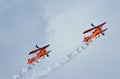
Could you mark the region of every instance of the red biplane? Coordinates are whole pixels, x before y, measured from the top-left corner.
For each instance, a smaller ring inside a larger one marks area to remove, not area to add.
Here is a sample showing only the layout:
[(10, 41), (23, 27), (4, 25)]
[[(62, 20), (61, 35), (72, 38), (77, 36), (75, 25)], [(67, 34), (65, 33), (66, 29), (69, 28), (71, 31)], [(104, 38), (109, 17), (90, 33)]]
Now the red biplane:
[(95, 26), (91, 23), (91, 27), (92, 26), (94, 27), (83, 32), (83, 34), (87, 33), (93, 30), (94, 30), (90, 36), (84, 37), (84, 41), (83, 39), (84, 42), (88, 42), (97, 36), (97, 35), (102, 34), (103, 36), (106, 35), (102, 32), (104, 32), (109, 28), (102, 29), (102, 26), (106, 24), (106, 22), (103, 23), (99, 25)]
[(29, 55), (30, 55), (37, 52), (38, 50), (39, 52), (38, 51), (37, 56), (30, 58), (29, 58), (27, 63), (30, 64), (31, 64), (35, 61), (37, 61), (40, 57), (44, 57), (46, 55), (48, 57), (49, 57), (48, 53), (52, 51), (51, 50), (49, 51), (46, 50), (47, 47), (51, 45), (49, 44), (45, 46), (40, 48), (36, 45), (36, 48), (38, 48), (34, 50), (29, 53)]

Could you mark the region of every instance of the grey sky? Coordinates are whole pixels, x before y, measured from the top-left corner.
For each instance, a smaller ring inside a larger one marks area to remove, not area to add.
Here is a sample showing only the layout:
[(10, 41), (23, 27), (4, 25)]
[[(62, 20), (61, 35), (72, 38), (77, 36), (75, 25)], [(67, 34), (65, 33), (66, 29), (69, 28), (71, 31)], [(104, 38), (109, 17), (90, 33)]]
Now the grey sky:
[[(70, 9), (68, 6), (68, 9), (62, 12), (59, 12), (57, 17), (52, 19), (52, 21), (50, 21), (51, 27), (51, 28), (55, 29), (56, 32), (55, 33), (56, 35), (52, 37), (51, 38), (52, 43), (55, 43), (53, 47), (56, 47), (56, 45), (59, 47), (55, 48), (54, 49), (54, 50), (59, 51), (57, 56), (59, 57), (62, 53), (62, 56), (66, 54), (65, 52), (71, 51), (75, 48), (74, 47), (79, 45), (82, 40), (82, 34), (81, 34), (85, 29), (90, 28), (90, 23), (98, 24), (103, 22), (107, 20), (107, 24), (104, 26), (107, 27), (110, 29), (106, 32), (106, 37), (102, 37), (94, 44), (85, 51), (79, 57), (75, 59), (66, 66), (65, 66), (60, 70), (57, 71), (59, 72), (54, 73), (47, 78), (47, 79), (52, 78), (62, 77), (71, 79), (75, 78), (80, 79), (80, 78), (85, 79), (104, 79), (108, 78), (111, 79), (115, 79), (113, 78), (119, 79), (120, 69), (120, 64), (118, 63), (120, 59), (119, 56), (119, 51), (120, 41), (119, 43), (120, 38), (117, 35), (119, 34), (118, 23), (120, 16), (119, 17), (119, 12), (117, 9), (119, 5), (119, 3), (118, 1), (106, 0), (108, 1), (100, 0), (94, 0), (90, 1), (79, 1), (75, 3), (77, 4), (70, 5)], [(77, 36), (81, 35), (80, 36), (80, 37)], [(58, 49), (61, 48), (61, 50)]]
[(44, 65), (45, 66), (47, 66), (43, 64), (47, 61), (48, 65), (52, 63), (56, 60), (58, 60), (62, 58), (70, 52), (74, 50), (77, 46), (81, 45), (83, 38), (82, 32), (88, 28), (90, 28), (90, 24), (91, 22), (95, 24), (96, 25), (105, 21), (107, 21), (107, 24), (104, 26), (110, 28), (108, 29), (110, 30), (106, 31), (104, 38), (103, 36), (94, 43), (92, 45), (76, 58), (57, 71), (51, 73), (46, 79), (69, 79), (81, 79), (79, 78), (86, 79), (119, 79), (120, 77), (120, 65), (119, 60), (120, 60), (119, 56), (120, 56), (119, 50), (120, 44), (119, 40), (120, 40), (119, 36), (120, 30), (119, 32), (120, 26), (119, 28), (120, 13), (119, 9), (120, 5), (119, 6), (120, 1), (118, 0), (90, 0), (92, 1), (84, 0), (49, 0), (34, 0), (36, 1), (30, 0), (23, 1), (21, 0), (10, 0), (12, 1), (6, 0), (0, 0), (0, 55), (0, 79), (5, 79), (12, 76), (13, 75), (19, 73), (19, 72), (22, 68), (27, 66), (26, 62), (28, 57), (28, 52), (33, 49), (36, 44), (42, 46), (48, 43), (51, 43), (51, 47), (50, 47), (52, 51), (49, 58), (47, 58), (40, 63), (37, 67), (38, 68)]
[(7, 0), (5, 1), (1, 1), (0, 3), (6, 4), (6, 7), (5, 7), (1, 5), (0, 8), (0, 40), (1, 38), (0, 45), (0, 53), (1, 51), (0, 60), (0, 77), (5, 78), (10, 77), (15, 73), (21, 70), (21, 68), (25, 67), (27, 65), (26, 63), (28, 56), (28, 52), (32, 49), (33, 49), (35, 44), (42, 45), (44, 44), (46, 40), (45, 38), (46, 33), (45, 30), (47, 26), (47, 18), (45, 18), (44, 14), (45, 12), (42, 6), (45, 3), (42, 1), (36, 0), (36, 2), (34, 2), (31, 0), (27, 1), (23, 1), (13, 0), (11, 1)]

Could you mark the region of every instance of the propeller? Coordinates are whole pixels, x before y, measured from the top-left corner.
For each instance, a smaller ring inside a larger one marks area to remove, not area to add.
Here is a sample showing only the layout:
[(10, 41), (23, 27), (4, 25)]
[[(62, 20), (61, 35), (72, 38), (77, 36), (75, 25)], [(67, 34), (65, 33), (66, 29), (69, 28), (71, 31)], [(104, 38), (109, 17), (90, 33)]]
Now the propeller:
[(106, 34), (102, 33), (108, 29), (109, 28), (106, 28), (100, 33), (104, 36)]
[(104, 36), (106, 34), (102, 33), (100, 33)]
[(49, 57), (49, 56), (46, 52), (46, 56)]
[(47, 53), (46, 51), (46, 56), (49, 57), (48, 53), (52, 52), (51, 51), (50, 49)]
[[(104, 36), (106, 34), (102, 32), (101, 34)], [(100, 35), (99, 33), (98, 37), (99, 39)]]
[(95, 27), (96, 26), (92, 23), (91, 22), (91, 26)]
[(36, 44), (36, 48), (39, 48), (38, 44), (37, 46)]

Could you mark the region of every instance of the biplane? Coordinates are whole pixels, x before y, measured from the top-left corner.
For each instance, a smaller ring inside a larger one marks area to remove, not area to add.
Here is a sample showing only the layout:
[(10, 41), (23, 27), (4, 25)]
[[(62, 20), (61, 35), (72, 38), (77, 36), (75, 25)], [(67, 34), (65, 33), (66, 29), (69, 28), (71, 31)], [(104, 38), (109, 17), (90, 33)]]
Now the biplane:
[(92, 31), (92, 34), (86, 37), (85, 36), (83, 41), (86, 42), (88, 42), (94, 38), (98, 35), (99, 38), (99, 34), (102, 34), (104, 36), (105, 35), (104, 32), (109, 28), (102, 29), (103, 25), (105, 25), (107, 23), (105, 22), (99, 25), (95, 26), (91, 23), (91, 27), (92, 26), (94, 27), (83, 32), (83, 34), (85, 34), (91, 31)]
[[(34, 61), (37, 61), (40, 57), (44, 57), (46, 55), (47, 57), (49, 57), (48, 53), (51, 52), (51, 50), (47, 51), (46, 48), (50, 46), (50, 44), (46, 45), (46, 46), (40, 48), (40, 47), (36, 45), (36, 47), (37, 49), (34, 50), (30, 52), (29, 52), (29, 55), (34, 54), (34, 53), (37, 53), (37, 55), (34, 57), (28, 59), (28, 62), (27, 62), (28, 64), (32, 64)], [(38, 52), (38, 53), (37, 53)]]

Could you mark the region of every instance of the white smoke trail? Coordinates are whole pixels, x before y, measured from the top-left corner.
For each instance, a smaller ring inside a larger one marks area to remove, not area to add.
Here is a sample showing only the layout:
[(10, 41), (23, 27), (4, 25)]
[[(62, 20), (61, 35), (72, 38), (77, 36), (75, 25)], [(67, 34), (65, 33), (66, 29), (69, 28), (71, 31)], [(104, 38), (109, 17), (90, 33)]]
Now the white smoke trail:
[(35, 75), (39, 77), (36, 78), (41, 79), (45, 77), (50, 73), (60, 68), (69, 62), (78, 55), (83, 51), (81, 50), (83, 50), (89, 46), (91, 44), (85, 43), (79, 47), (75, 50), (67, 55), (67, 56), (62, 59), (58, 61), (53, 65), (49, 66), (44, 70), (40, 72), (36, 72)]
[[(35, 75), (38, 76), (37, 79), (41, 79), (45, 77), (50, 73), (60, 68), (69, 62), (74, 58), (77, 56), (85, 49), (93, 42), (93, 40), (88, 43), (85, 43), (72, 52), (67, 55), (67, 56), (62, 59), (58, 61), (53, 65), (47, 67), (46, 70), (44, 70), (40, 72), (36, 72)], [(94, 39), (94, 41), (95, 41), (95, 40)]]
[[(88, 43), (85, 43), (72, 52), (70, 53), (66, 56), (52, 65), (46, 66), (48, 67), (44, 70), (38, 72), (36, 71), (37, 72), (32, 72), (32, 74), (28, 77), (25, 79), (41, 79), (45, 77), (50, 73), (60, 68), (69, 62), (74, 58), (77, 56), (85, 49), (93, 42), (93, 40)], [(12, 77), (11, 79), (20, 79), (21, 78), (26, 74), (32, 69), (34, 69), (32, 68), (40, 62), (38, 61), (34, 63), (35, 64), (30, 65), (27, 67), (23, 69), (22, 70), (19, 74)]]

